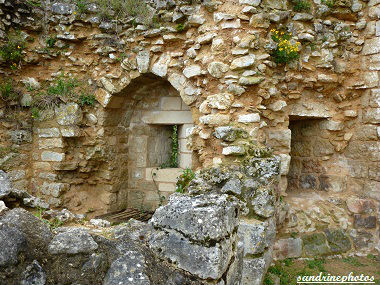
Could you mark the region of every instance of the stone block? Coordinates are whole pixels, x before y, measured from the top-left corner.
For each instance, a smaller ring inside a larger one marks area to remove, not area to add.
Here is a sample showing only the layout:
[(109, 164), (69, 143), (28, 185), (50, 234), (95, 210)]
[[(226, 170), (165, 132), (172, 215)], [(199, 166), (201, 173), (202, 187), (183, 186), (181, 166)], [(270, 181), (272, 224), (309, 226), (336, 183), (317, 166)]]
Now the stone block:
[(44, 182), (41, 189), (41, 192), (45, 195), (51, 196), (57, 198), (59, 197), (70, 188), (70, 185), (66, 183), (52, 183)]
[(315, 156), (324, 156), (333, 154), (335, 152), (334, 147), (328, 140), (322, 139), (316, 139), (314, 145), (313, 151)]
[(251, 219), (253, 220), (241, 220), (239, 226), (238, 231), (239, 239), (243, 244), (244, 252), (244, 256), (249, 255), (263, 253), (266, 248), (272, 245), (276, 235), (276, 229), (274, 220), (270, 219), (264, 222)]
[(286, 154), (279, 154), (281, 160), (280, 169), (280, 175), (287, 175), (289, 171), (291, 158), (290, 155)]
[(230, 115), (220, 114), (209, 114), (211, 115), (206, 115), (199, 118), (199, 119), (202, 124), (209, 125), (216, 125), (220, 126), (221, 125), (225, 125), (229, 123), (231, 118)]
[(362, 215), (358, 214), (354, 214), (354, 227), (357, 228), (362, 228), (371, 229), (376, 228), (376, 217), (374, 216), (370, 216), (366, 217)]
[(55, 108), (56, 119), (59, 125), (65, 125), (63, 126), (70, 125), (76, 125), (80, 123), (83, 117), (83, 114), (81, 108), (78, 104), (74, 103), (70, 103), (66, 104), (62, 104), (59, 106)]
[(289, 238), (285, 239), (281, 239), (277, 240), (273, 247), (274, 259), (281, 260), (288, 258), (297, 258), (301, 256), (302, 254), (302, 239), (298, 238)]
[(193, 130), (194, 125), (192, 124), (183, 124), (178, 126), (178, 138), (181, 139), (187, 138), (191, 133), (192, 128)]
[(260, 115), (257, 113), (250, 113), (252, 114), (239, 115), (238, 118), (238, 122), (243, 123), (255, 123), (260, 122)]
[(182, 153), (191, 153), (191, 150), (187, 148), (187, 139), (180, 139), (178, 140), (179, 146), (179, 152)]
[(376, 124), (380, 123), (380, 108), (368, 108), (364, 110), (363, 111), (363, 120), (365, 123), (369, 123)]
[(43, 138), (53, 138), (60, 137), (60, 132), (58, 128), (46, 128), (42, 129), (37, 129), (38, 137)]
[(192, 153), (180, 153), (179, 156), (179, 167), (183, 169), (187, 168), (191, 168), (192, 166)]
[(373, 213), (376, 211), (376, 207), (373, 201), (368, 199), (352, 198), (348, 198), (346, 201), (346, 203), (348, 210), (352, 213), (356, 214)]
[(344, 191), (346, 188), (346, 180), (344, 176), (325, 175), (321, 175), (320, 177), (319, 175), (319, 190), (324, 191), (331, 191), (336, 193)]
[(289, 150), (290, 152), (291, 138), (291, 130), (287, 129), (285, 130), (272, 130), (268, 131), (268, 136), (269, 144), (274, 147), (283, 147)]
[(61, 127), (60, 130), (63, 138), (64, 137), (79, 137), (83, 136), (83, 134), (81, 130), (78, 126), (68, 126), (64, 127)]
[(160, 104), (161, 110), (166, 111), (180, 111), (182, 108), (182, 99), (179, 97), (162, 97), (160, 101)]
[(56, 148), (60, 148), (64, 147), (62, 138), (49, 138), (45, 139), (41, 139), (38, 141), (39, 147), (39, 149), (47, 149)]
[(158, 185), (159, 191), (166, 192), (175, 192), (176, 188), (176, 185), (173, 183), (159, 183)]
[(142, 121), (147, 124), (156, 124), (169, 125), (188, 124), (193, 124), (192, 113), (188, 111), (148, 111), (143, 113)]
[(42, 161), (46, 161), (59, 162), (64, 160), (65, 158), (65, 154), (63, 153), (54, 152), (50, 151), (43, 151), (41, 154), (41, 159)]
[[(182, 174), (183, 169), (179, 168), (170, 168), (164, 169), (150, 168), (146, 168), (145, 173), (145, 178), (147, 181), (151, 181), (155, 180), (157, 182), (169, 182), (176, 183), (177, 181), (177, 177)], [(152, 177), (153, 174), (153, 178)]]
[(264, 281), (265, 274), (269, 267), (271, 263), (272, 259), (272, 253), (269, 251), (265, 252), (262, 257), (253, 258), (247, 259), (249, 258), (243, 259), (243, 268), (242, 272), (241, 285), (259, 285), (263, 284), (263, 279)]
[(327, 240), (325, 235), (322, 233), (312, 233), (314, 234), (310, 234), (302, 236), (302, 238), (304, 246), (305, 253), (307, 256), (311, 256), (313, 257), (319, 255), (326, 255), (331, 253), (331, 251), (327, 244)]
[(351, 248), (351, 242), (347, 234), (341, 229), (326, 229), (324, 232), (326, 236), (329, 246), (333, 254), (334, 253), (341, 253), (349, 251)]
[(40, 170), (50, 170), (51, 168), (51, 164), (47, 162), (37, 162), (33, 163), (33, 169)]
[(373, 54), (380, 53), (380, 37), (374, 37), (376, 38), (368, 39), (365, 41), (364, 46), (362, 52), (364, 55), (368, 55)]

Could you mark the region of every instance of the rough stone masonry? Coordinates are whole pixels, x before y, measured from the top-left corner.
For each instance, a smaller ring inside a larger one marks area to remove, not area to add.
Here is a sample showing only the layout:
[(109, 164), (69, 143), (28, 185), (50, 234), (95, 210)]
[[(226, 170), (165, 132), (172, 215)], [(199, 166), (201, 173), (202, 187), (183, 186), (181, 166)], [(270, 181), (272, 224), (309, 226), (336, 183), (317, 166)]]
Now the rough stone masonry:
[[(378, 0), (308, 1), (310, 8), (298, 11), (293, 1), (262, 0), (146, 1), (142, 14), (119, 17), (110, 7), (108, 17), (101, 5), (90, 1), (22, 1), (0, 0), (0, 71), (1, 75), (0, 122), (0, 194), (5, 206), (13, 208), (16, 202), (44, 208), (67, 208), (74, 213), (92, 216), (129, 207), (152, 211), (166, 203), (156, 212), (151, 225), (153, 234), (146, 244), (162, 260), (168, 261), (184, 274), (209, 282), (260, 282), (260, 273), (255, 281), (249, 272), (264, 272), (273, 254), (276, 259), (354, 253), (364, 254), (379, 250), (380, 151), (380, 4)], [(16, 268), (10, 274), (27, 270), (50, 271), (38, 257), (23, 257), (30, 236), (4, 224), (0, 241), (13, 250), (3, 263)], [(90, 264), (98, 264), (97, 253), (106, 254), (107, 261), (100, 270), (106, 274), (111, 263), (115, 263), (114, 276), (127, 258), (143, 258), (132, 249), (129, 257), (110, 259), (99, 242), (88, 242), (86, 252), (74, 252), (73, 262), (83, 265), (82, 255), (95, 254)], [(279, 48), (273, 37), (273, 31), (285, 32), (293, 43), (299, 42), (298, 58), (286, 64), (276, 63), (275, 53)], [(196, 237), (185, 233), (188, 223), (202, 227), (204, 220), (197, 216), (207, 214), (218, 225), (220, 217), (229, 217), (229, 225), (220, 227), (227, 232), (217, 234), (210, 223)], [(204, 262), (205, 253), (212, 257), (209, 272), (193, 267), (194, 262), (172, 252), (174, 247), (166, 246), (169, 241), (185, 252), (191, 249), (198, 253), (195, 257)], [(198, 172), (184, 195), (173, 195), (176, 179), (184, 167), (191, 167)], [(172, 126), (178, 126), (179, 168), (159, 169), (170, 159)], [(187, 216), (174, 217), (177, 205), (187, 211)], [(279, 159), (278, 177), (274, 180), (272, 169)], [(149, 270), (136, 273), (152, 281)], [(84, 233), (69, 230), (67, 235), (89, 236)], [(172, 220), (167, 221), (168, 212), (173, 214)], [(265, 184), (266, 179), (273, 179), (273, 184)], [(19, 240), (10, 246), (8, 240)], [(70, 284), (75, 281), (53, 281)]]

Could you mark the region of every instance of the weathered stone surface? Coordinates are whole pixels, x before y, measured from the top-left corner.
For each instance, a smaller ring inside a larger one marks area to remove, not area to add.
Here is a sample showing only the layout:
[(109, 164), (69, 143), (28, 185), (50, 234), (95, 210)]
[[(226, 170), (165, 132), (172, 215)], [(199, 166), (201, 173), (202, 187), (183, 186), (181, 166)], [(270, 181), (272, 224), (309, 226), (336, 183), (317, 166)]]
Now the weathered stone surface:
[(315, 234), (311, 234), (302, 236), (302, 238), (306, 255), (310, 256), (321, 255), (326, 255), (330, 253), (331, 252), (329, 247), (328, 247), (326, 238), (324, 234), (322, 233), (313, 233)]
[(163, 77), (164, 77), (167, 75), (168, 65), (170, 61), (171, 57), (167, 54), (162, 54), (156, 63), (153, 64), (152, 69), (152, 73), (153, 73), (158, 76)]
[(375, 54), (380, 52), (380, 37), (374, 37), (376, 38), (366, 40), (362, 51), (364, 55), (366, 55)]
[(333, 253), (342, 253), (350, 250), (351, 248), (351, 242), (349, 238), (342, 229), (327, 229), (323, 232), (325, 232), (328, 243), (330, 248)]
[(201, 74), (201, 67), (198, 65), (193, 65), (186, 67), (183, 71), (183, 75), (184, 73), (185, 77), (189, 78), (193, 77), (198, 76)]
[(374, 213), (376, 208), (373, 201), (372, 200), (356, 198), (350, 198), (346, 200), (346, 202), (348, 209), (351, 213), (359, 214), (368, 213)]
[(40, 220), (30, 213), (25, 210), (20, 208), (16, 208), (5, 213), (5, 215), (0, 219), (0, 223), (19, 230), (23, 235), (27, 242), (28, 254), (34, 258), (41, 258), (45, 256), (47, 251), (47, 247), (52, 238), (52, 235), (48, 226)]
[(23, 234), (17, 229), (4, 224), (0, 223), (0, 248), (2, 249), (0, 252), (0, 268), (2, 268), (17, 264), (19, 261), (19, 255), (22, 251), (26, 250), (26, 240)]
[(298, 238), (289, 238), (285, 239), (281, 239), (277, 241), (274, 245), (273, 249), (274, 257), (275, 259), (280, 260), (288, 258), (296, 258), (301, 256), (302, 254), (302, 239)]
[(207, 125), (225, 125), (229, 123), (230, 119), (230, 115), (218, 114), (209, 114), (211, 115), (206, 115), (199, 118), (200, 122)]
[(272, 260), (271, 253), (270, 251), (265, 253), (264, 253), (262, 257), (255, 258), (249, 259), (248, 258), (243, 260), (243, 269), (242, 274), (241, 285), (261, 285), (265, 276), (265, 274), (270, 265), (270, 264)]
[(244, 147), (240, 146), (227, 146), (229, 147), (224, 147), (222, 151), (222, 154), (227, 156), (230, 155), (244, 155), (246, 151), (245, 151)]
[(255, 197), (250, 201), (252, 208), (257, 215), (268, 218), (272, 216), (274, 214), (275, 210), (275, 200), (273, 194), (272, 194), (270, 189), (262, 188), (264, 189), (259, 189), (256, 193)]
[(145, 260), (143, 255), (135, 251), (127, 251), (120, 257), (113, 262), (110, 267), (104, 280), (103, 285), (117, 285), (121, 284), (130, 285), (149, 285), (151, 284), (148, 277), (144, 272), (145, 266)]
[(244, 76), (239, 79), (239, 84), (244, 85), (250, 86), (251, 85), (256, 85), (264, 81), (265, 79), (264, 77), (260, 76)]
[(191, 197), (186, 195), (173, 194), (169, 198), (168, 204), (156, 210), (155, 215), (151, 218), (151, 223), (156, 227), (175, 230), (192, 240), (205, 242), (210, 241), (218, 241), (231, 234), (237, 226), (237, 222), (236, 211), (237, 205), (229, 201), (227, 195), (200, 195), (195, 197)]
[(159, 254), (174, 263), (180, 268), (189, 272), (203, 279), (211, 278), (212, 279), (219, 279), (226, 270), (233, 254), (232, 247), (232, 241), (228, 239), (220, 241), (216, 245), (211, 247), (193, 243), (184, 236), (176, 231), (172, 230), (167, 230), (163, 231), (157, 231), (153, 233), (148, 245), (154, 250), (160, 252)]
[(257, 113), (250, 113), (252, 114), (239, 115), (238, 118), (238, 122), (241, 123), (249, 123), (260, 122), (260, 115)]
[(53, 239), (50, 243), (48, 249), (50, 254), (71, 254), (86, 253), (90, 253), (94, 251), (98, 248), (98, 245), (87, 231), (83, 229), (77, 228), (61, 228), (60, 231)]
[(9, 195), (11, 191), (11, 184), (7, 174), (2, 170), (0, 170), (0, 199)]
[(221, 62), (211, 62), (208, 66), (208, 71), (212, 76), (216, 78), (220, 78), (223, 77), (224, 73), (225, 73), (229, 70), (229, 66), (228, 65)]
[(144, 73), (148, 72), (150, 63), (150, 54), (148, 50), (143, 50), (138, 53), (136, 58), (138, 69), (138, 70), (140, 73)]
[(57, 119), (58, 124), (63, 125), (76, 125), (80, 123), (83, 117), (82, 111), (79, 105), (75, 103), (67, 103), (69, 104), (64, 104), (59, 106), (55, 108), (55, 112)]
[(8, 206), (7, 208), (5, 204), (1, 199), (0, 202), (0, 214), (1, 214), (7, 210), (8, 210)]
[(46, 274), (37, 260), (34, 260), (31, 264), (27, 266), (25, 270), (22, 274), (22, 279), (20, 283), (20, 285), (45, 285), (46, 283), (47, 277), (46, 279)]
[(246, 136), (246, 132), (243, 129), (230, 126), (221, 126), (223, 127), (219, 127), (215, 128), (214, 136), (219, 139), (221, 139), (228, 142), (232, 142), (236, 140), (238, 137), (242, 136)]
[(247, 68), (251, 66), (255, 63), (255, 55), (246, 55), (248, 56), (241, 57), (234, 60), (232, 62), (230, 66), (230, 69), (233, 70)]
[(208, 96), (207, 99), (207, 104), (210, 108), (215, 109), (224, 110), (229, 109), (233, 101), (233, 95), (232, 95), (228, 93), (220, 93), (222, 94), (217, 94)]
[(240, 240), (243, 244), (244, 248), (244, 256), (252, 254), (256, 254), (263, 253), (266, 248), (272, 245), (276, 235), (276, 229), (275, 225), (274, 220), (270, 220), (263, 222), (256, 220), (241, 220), (239, 226), (238, 233)]
[(354, 227), (357, 228), (368, 228), (366, 229), (376, 228), (376, 217), (374, 216), (370, 216), (366, 217), (358, 214), (354, 214)]
[(235, 194), (240, 195), (242, 192), (242, 184), (240, 180), (236, 178), (237, 179), (231, 179), (227, 181), (225, 185), (221, 188), (221, 192), (224, 193), (231, 194)]

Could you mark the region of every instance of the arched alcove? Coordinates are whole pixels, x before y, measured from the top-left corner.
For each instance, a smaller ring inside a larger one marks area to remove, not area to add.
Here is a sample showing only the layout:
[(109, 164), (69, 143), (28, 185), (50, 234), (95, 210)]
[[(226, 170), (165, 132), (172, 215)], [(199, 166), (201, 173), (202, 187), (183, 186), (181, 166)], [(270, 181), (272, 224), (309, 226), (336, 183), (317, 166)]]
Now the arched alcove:
[[(173, 88), (169, 82), (151, 74), (145, 74), (131, 81), (129, 85), (120, 92), (113, 95), (113, 99), (120, 104), (112, 104), (112, 108), (104, 108), (104, 123), (105, 127), (104, 140), (108, 145), (115, 145), (113, 159), (109, 162), (112, 173), (112, 192), (117, 194), (115, 205), (110, 209), (130, 207), (146, 210), (152, 210), (165, 201), (168, 196), (175, 191), (176, 180), (184, 168), (192, 168), (192, 152), (187, 148), (186, 138), (193, 126), (192, 114), (189, 107), (185, 104), (179, 95), (178, 91)], [(178, 153), (177, 164), (173, 156), (176, 152)]]

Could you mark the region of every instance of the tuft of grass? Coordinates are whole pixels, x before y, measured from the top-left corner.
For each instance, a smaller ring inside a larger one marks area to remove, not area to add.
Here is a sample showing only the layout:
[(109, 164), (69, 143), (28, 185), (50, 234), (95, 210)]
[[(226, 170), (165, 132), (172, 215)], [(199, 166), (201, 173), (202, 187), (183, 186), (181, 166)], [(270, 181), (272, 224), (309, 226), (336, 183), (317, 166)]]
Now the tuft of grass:
[(0, 82), (0, 99), (4, 101), (5, 102), (13, 101), (18, 99), (20, 95), (15, 89), (14, 86), (14, 82), (12, 79), (8, 79), (8, 80)]
[[(104, 20), (110, 20), (113, 18), (120, 19), (124, 18), (128, 16), (139, 18), (146, 24), (150, 24), (153, 17), (152, 16), (149, 9), (147, 4), (143, 1), (139, 0), (95, 0), (98, 5), (99, 11), (99, 16)], [(113, 15), (111, 11), (113, 11)]]
[(326, 270), (323, 265), (325, 262), (325, 260), (321, 258), (321, 259), (308, 260), (307, 263), (308, 268), (313, 269), (317, 268), (320, 272), (326, 272)]
[(96, 100), (94, 95), (91, 94), (91, 95), (83, 93), (82, 93), (79, 98), (79, 104), (82, 106), (87, 105), (92, 106), (94, 105)]
[(335, 1), (333, 0), (322, 0), (321, 3), (327, 6), (332, 9), (332, 7), (333, 9), (335, 5)]
[(78, 97), (74, 89), (78, 86), (78, 81), (74, 78), (69, 78), (64, 76), (62, 73), (58, 78), (53, 81), (50, 86), (48, 86), (46, 90), (33, 95), (33, 106), (41, 110), (50, 109), (58, 105), (62, 102), (71, 101), (75, 101)]
[(351, 257), (346, 257), (342, 259), (343, 261), (343, 262), (351, 264), (355, 266), (364, 266), (364, 264), (363, 264), (356, 259), (357, 258)]
[(81, 14), (86, 12), (86, 8), (87, 8), (88, 1), (84, 0), (76, 0), (77, 11)]
[(60, 221), (59, 219), (55, 218), (51, 220), (50, 220), (43, 218), (43, 214), (44, 210), (42, 208), (38, 208), (36, 213), (34, 213), (35, 216), (51, 228), (49, 229), (55, 229), (64, 225), (64, 222)]
[(296, 12), (308, 12), (310, 11), (312, 6), (310, 2), (306, 0), (293, 0), (291, 1), (293, 5), (293, 10)]

